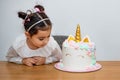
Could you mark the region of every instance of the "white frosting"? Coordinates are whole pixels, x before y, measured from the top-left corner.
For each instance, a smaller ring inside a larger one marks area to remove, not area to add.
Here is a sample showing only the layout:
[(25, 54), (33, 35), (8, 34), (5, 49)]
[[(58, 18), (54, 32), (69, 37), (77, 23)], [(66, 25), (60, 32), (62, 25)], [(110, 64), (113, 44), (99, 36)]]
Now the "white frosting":
[(79, 69), (84, 70), (86, 67), (91, 66), (96, 64), (95, 51), (95, 47), (94, 43), (87, 43), (81, 42), (77, 43), (73, 41), (72, 42), (65, 40), (62, 46), (62, 53), (63, 51), (62, 58), (62, 62), (64, 67), (68, 69), (76, 70), (78, 70), (76, 69), (81, 70)]

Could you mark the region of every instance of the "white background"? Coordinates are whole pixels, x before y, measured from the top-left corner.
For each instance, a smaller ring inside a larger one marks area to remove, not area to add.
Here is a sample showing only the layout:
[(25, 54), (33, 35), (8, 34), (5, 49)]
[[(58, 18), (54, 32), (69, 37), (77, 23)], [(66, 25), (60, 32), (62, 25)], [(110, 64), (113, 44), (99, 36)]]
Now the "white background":
[(120, 16), (120, 0), (0, 0), (0, 60), (4, 61), (5, 60), (6, 60), (5, 56), (9, 47), (15, 39), (18, 36), (22, 33), (24, 32), (22, 21), (21, 19), (17, 17), (17, 12), (20, 11), (24, 11), (24, 12), (28, 9), (33, 9), (34, 5), (40, 3), (38, 4), (42, 4), (45, 8), (47, 14), (50, 18), (53, 24), (53, 27), (52, 34), (61, 35), (70, 35), (70, 34), (74, 35), (77, 24), (80, 24), (82, 37), (86, 36), (84, 35), (89, 35), (91, 40), (92, 41), (96, 43), (97, 53), (96, 51), (97, 60), (102, 61), (120, 61)]

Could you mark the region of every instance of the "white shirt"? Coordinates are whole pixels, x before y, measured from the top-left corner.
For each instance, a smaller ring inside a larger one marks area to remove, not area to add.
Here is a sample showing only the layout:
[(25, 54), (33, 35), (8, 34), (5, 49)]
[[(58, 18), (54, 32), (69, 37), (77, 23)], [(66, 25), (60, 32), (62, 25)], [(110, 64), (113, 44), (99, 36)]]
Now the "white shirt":
[(9, 48), (7, 56), (6, 56), (9, 62), (13, 62), (15, 63), (22, 64), (22, 59), (25, 58), (37, 56), (46, 57), (46, 62), (45, 62), (46, 64), (54, 62), (60, 60), (61, 56), (61, 50), (58, 44), (51, 35), (50, 38), (46, 46), (45, 46), (41, 48), (39, 48), (35, 50), (30, 49), (27, 44), (26, 41), (26, 36), (24, 35), (22, 35), (17, 38), (16, 39), (11, 47)]

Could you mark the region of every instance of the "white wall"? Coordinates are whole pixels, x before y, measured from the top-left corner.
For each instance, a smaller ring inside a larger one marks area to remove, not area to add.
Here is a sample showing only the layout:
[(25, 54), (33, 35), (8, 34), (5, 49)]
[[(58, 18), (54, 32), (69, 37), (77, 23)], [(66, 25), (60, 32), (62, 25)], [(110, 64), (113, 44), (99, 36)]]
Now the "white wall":
[(119, 32), (120, 28), (120, 0), (0, 0), (0, 45), (0, 60), (6, 60), (5, 57), (7, 51), (9, 47), (17, 36), (23, 32), (22, 20), (17, 17), (17, 12), (21, 10), (24, 11), (25, 11), (28, 9), (32, 9), (35, 4), (38, 3), (39, 3), (45, 6), (46, 12), (51, 19), (53, 23), (53, 29), (52, 34), (68, 35), (70, 34), (74, 35), (75, 33), (76, 25), (79, 24), (81, 25), (81, 30), (82, 36), (83, 38), (86, 34), (90, 36), (91, 40), (95, 42), (96, 44), (97, 49), (97, 53), (96, 55), (98, 60), (102, 61), (103, 60), (107, 60), (111, 61), (112, 60), (116, 61), (120, 61), (120, 36), (119, 37), (120, 31)]

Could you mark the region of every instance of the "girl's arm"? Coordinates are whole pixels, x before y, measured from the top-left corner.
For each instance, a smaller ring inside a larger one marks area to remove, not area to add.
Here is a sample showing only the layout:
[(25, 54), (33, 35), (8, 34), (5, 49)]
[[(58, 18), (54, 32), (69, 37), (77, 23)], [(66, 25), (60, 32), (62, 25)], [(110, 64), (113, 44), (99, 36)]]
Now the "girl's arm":
[(56, 42), (56, 47), (55, 48), (52, 52), (52, 55), (48, 56), (46, 59), (46, 63), (44, 64), (48, 64), (53, 62), (60, 61), (62, 53), (61, 49), (57, 43)]
[(9, 62), (13, 62), (18, 64), (22, 64), (22, 59), (17, 53), (13, 47), (11, 46), (9, 49), (6, 57)]

